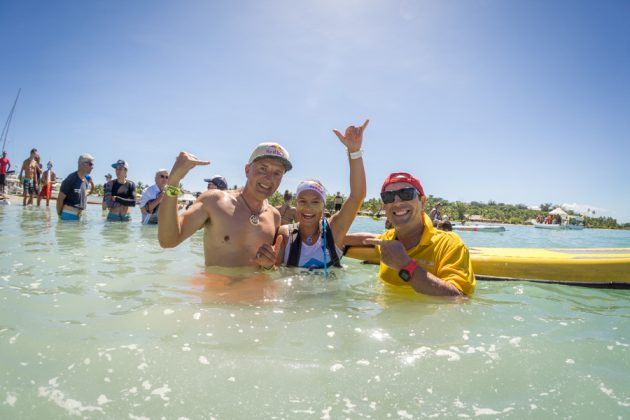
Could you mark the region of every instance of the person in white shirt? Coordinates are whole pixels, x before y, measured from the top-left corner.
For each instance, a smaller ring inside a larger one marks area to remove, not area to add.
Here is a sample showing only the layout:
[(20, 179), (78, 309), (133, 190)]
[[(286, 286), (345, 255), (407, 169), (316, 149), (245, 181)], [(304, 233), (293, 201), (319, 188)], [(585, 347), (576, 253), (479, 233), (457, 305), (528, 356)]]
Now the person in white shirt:
[(164, 188), (168, 180), (169, 174), (167, 169), (159, 169), (155, 175), (155, 184), (145, 189), (142, 194), (140, 203), (140, 207), (142, 214), (142, 224), (158, 224), (158, 209), (164, 195)]

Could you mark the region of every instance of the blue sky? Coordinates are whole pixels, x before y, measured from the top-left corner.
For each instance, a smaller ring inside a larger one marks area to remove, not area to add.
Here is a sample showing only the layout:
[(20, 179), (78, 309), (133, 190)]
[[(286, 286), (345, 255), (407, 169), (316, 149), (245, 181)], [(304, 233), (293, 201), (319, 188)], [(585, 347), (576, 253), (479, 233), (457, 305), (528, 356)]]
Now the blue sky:
[(53, 159), (61, 176), (75, 170), (77, 155), (87, 151), (96, 157), (95, 179), (101, 183), (111, 163), (122, 157), (130, 162), (129, 178), (147, 183), (159, 167), (170, 168), (179, 150), (186, 150), (212, 162), (210, 167), (194, 169), (184, 181), (186, 189), (203, 190), (203, 178), (218, 173), (225, 175), (230, 185), (245, 183), (244, 166), (253, 147), (261, 141), (278, 141), (290, 151), (295, 169), (286, 175), (280, 188), (294, 190), (301, 179), (319, 177), (330, 192), (348, 192), (348, 172), (345, 151), (331, 130), (371, 119), (364, 141), (369, 197), (376, 197), (386, 173), (403, 170), (418, 174), (427, 193), (453, 200), (537, 204), (549, 202), (588, 207), (623, 222), (630, 222), (630, 31), (630, 2), (620, 1), (341, 1), (117, 1), (4, 1), (0, 3), (0, 117), (4, 123), (18, 88), (23, 88), (6, 149), (15, 164), (26, 157), (31, 147), (37, 147), (45, 160)]

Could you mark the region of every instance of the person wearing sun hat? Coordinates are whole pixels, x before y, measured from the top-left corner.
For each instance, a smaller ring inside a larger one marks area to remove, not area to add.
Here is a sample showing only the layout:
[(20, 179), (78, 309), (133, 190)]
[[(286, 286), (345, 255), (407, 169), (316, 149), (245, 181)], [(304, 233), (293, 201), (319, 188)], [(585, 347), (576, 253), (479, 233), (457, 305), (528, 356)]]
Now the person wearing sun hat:
[(398, 287), (411, 288), (418, 293), (433, 295), (452, 296), (471, 295), (474, 291), (476, 284), (468, 249), (457, 234), (436, 229), (424, 209), (426, 198), (423, 188), (418, 178), (406, 172), (396, 172), (387, 176), (381, 187), (381, 197), (387, 218), (393, 227), (380, 235), (368, 234), (354, 234), (349, 241), (353, 245), (374, 245), (381, 261), (379, 275), (385, 283)]
[(281, 226), (279, 232), (282, 242), (277, 254), (270, 256), (276, 259), (277, 264), (283, 264), (287, 266), (315, 269), (325, 268), (331, 266), (339, 267), (346, 235), (360, 208), (366, 193), (366, 183), (362, 149), (363, 133), (369, 122), (367, 119), (362, 126), (349, 126), (343, 134), (336, 130), (332, 131), (346, 148), (348, 162), (350, 169), (350, 195), (341, 208), (328, 220), (325, 215), (327, 197), (326, 190), (320, 181), (311, 179), (300, 182), (296, 192), (296, 215), (297, 223)]
[(136, 195), (135, 191), (136, 187), (134, 182), (127, 179), (128, 167), (127, 161), (120, 159), (111, 165), (116, 171), (116, 179), (108, 182), (104, 188), (105, 193), (103, 200), (109, 210), (107, 217), (107, 221), (128, 222), (131, 220), (130, 208), (136, 206)]
[(246, 183), (242, 190), (236, 192), (213, 189), (203, 192), (191, 206), (180, 215), (177, 211), (177, 198), (181, 193), (179, 185), (192, 168), (211, 163), (186, 152), (180, 152), (170, 172), (168, 182), (165, 188), (165, 195), (158, 212), (158, 238), (161, 246), (165, 248), (175, 247), (198, 230), (204, 227), (204, 254), (206, 266), (250, 266), (268, 268), (273, 267), (275, 261), (267, 258), (278, 243), (274, 241), (280, 222), (280, 213), (266, 201), (278, 188), (285, 173), (293, 168), (288, 151), (278, 143), (261, 143), (255, 147), (245, 166)]

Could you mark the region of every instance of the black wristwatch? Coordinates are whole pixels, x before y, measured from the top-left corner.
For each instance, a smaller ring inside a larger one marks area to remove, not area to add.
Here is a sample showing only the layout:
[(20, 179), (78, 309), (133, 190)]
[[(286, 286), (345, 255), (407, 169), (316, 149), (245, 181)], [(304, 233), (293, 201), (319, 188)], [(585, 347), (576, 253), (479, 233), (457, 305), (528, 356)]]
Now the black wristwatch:
[(418, 266), (415, 261), (412, 261), (409, 263), (400, 270), (398, 274), (401, 279), (406, 282), (409, 282), (413, 276), (415, 271), (418, 267)]

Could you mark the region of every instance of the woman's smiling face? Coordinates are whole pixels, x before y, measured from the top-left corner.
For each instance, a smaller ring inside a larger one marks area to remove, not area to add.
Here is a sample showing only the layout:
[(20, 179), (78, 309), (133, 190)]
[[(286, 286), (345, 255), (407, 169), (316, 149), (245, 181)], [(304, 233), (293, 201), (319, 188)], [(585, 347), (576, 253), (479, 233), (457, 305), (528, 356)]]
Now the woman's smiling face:
[(308, 224), (317, 223), (321, 220), (324, 210), (325, 204), (320, 194), (312, 190), (304, 190), (297, 197), (296, 207), (297, 213), (297, 218), (298, 222)]

